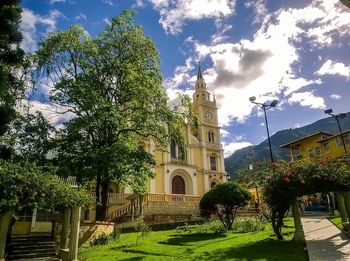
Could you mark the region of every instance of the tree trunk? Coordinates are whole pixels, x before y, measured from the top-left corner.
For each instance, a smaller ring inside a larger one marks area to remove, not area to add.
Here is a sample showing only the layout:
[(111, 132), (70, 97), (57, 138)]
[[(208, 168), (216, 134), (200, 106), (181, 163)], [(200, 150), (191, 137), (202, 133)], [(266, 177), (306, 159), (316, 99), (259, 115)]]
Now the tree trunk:
[(71, 220), (71, 227), (69, 245), (69, 250), (68, 261), (78, 261), (78, 251), (79, 241), (80, 223), (81, 211), (81, 207), (75, 207), (72, 209)]
[(71, 210), (70, 208), (66, 208), (64, 211), (64, 215), (62, 223), (62, 227), (60, 241), (60, 249), (66, 249), (67, 247), (68, 239), (69, 235), (70, 219), (71, 214)]
[[(345, 208), (348, 220), (349, 221), (350, 221), (350, 192), (342, 192), (342, 196), (343, 194)], [(349, 231), (349, 222), (346, 223), (344, 224), (343, 225), (345, 231)]]
[(292, 210), (294, 222), (295, 230), (294, 237), (293, 239), (298, 242), (304, 242), (305, 240), (303, 228), (301, 220), (300, 211), (297, 202), (296, 198), (292, 203)]
[(277, 210), (273, 210), (272, 212), (271, 221), (274, 232), (276, 236), (279, 240), (283, 240), (283, 237), (281, 231), (283, 224), (283, 217)]
[(8, 230), (12, 216), (10, 212), (0, 213), (0, 261), (5, 261), (5, 252), (7, 237)]
[(338, 204), (338, 208), (340, 215), (343, 226), (344, 230), (345, 229), (348, 223), (348, 219), (347, 215), (344, 201), (344, 197), (343, 197), (342, 193), (338, 192), (337, 191), (336, 196)]
[(101, 198), (100, 205), (99, 203), (96, 207), (96, 220), (101, 221), (107, 221), (108, 201), (108, 191), (109, 185), (108, 181), (102, 180), (101, 183)]

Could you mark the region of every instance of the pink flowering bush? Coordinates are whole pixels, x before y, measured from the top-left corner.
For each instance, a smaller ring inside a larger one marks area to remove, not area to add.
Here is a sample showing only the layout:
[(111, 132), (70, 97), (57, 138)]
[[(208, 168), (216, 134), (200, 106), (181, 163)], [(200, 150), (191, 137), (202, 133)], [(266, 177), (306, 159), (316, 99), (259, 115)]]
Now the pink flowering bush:
[(278, 239), (283, 239), (282, 233), (283, 221), (287, 214), (293, 201), (299, 197), (305, 195), (312, 194), (317, 192), (344, 191), (350, 190), (350, 157), (344, 157), (337, 159), (330, 159), (326, 158), (320, 159), (310, 159), (312, 160), (303, 159), (291, 162), (283, 162), (273, 163), (261, 162), (258, 164), (259, 170), (255, 172), (247, 170), (242, 171), (239, 176), (240, 181), (246, 182), (253, 182), (262, 187), (264, 200), (270, 211), (270, 217), (273, 229)]

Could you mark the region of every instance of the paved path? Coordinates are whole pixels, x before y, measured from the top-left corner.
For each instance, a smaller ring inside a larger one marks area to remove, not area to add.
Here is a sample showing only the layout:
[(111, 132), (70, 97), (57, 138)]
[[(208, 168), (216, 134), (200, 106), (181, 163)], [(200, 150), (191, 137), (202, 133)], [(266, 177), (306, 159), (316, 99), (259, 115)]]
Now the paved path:
[(350, 260), (350, 240), (334, 225), (326, 218), (323, 216), (306, 216), (302, 218), (302, 222), (304, 230), (307, 247), (310, 261), (337, 261)]

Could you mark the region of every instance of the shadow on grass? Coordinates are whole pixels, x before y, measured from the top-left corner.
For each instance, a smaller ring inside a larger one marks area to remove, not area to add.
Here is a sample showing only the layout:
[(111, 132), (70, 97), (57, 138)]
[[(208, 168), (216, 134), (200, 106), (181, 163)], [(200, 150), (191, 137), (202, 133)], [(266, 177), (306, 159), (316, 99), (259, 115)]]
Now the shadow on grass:
[(226, 234), (213, 234), (202, 233), (198, 233), (194, 234), (180, 234), (176, 235), (176, 234), (170, 236), (172, 237), (166, 240), (167, 241), (159, 242), (159, 244), (174, 245), (180, 245), (178, 246), (186, 245), (187, 243), (203, 241), (221, 238), (225, 238), (226, 236)]
[(283, 260), (284, 261), (307, 261), (307, 255), (304, 249), (304, 245), (302, 244), (291, 241), (282, 241), (274, 239), (266, 239), (261, 241), (255, 242), (244, 246), (234, 247), (229, 247), (215, 251), (201, 253), (200, 255), (196, 256), (196, 260), (237, 260), (252, 261), (256, 260), (277, 261)]
[(141, 256), (136, 256), (138, 257), (132, 257), (120, 259), (121, 258), (117, 259), (116, 260), (131, 261), (135, 261), (142, 260), (145, 258)]

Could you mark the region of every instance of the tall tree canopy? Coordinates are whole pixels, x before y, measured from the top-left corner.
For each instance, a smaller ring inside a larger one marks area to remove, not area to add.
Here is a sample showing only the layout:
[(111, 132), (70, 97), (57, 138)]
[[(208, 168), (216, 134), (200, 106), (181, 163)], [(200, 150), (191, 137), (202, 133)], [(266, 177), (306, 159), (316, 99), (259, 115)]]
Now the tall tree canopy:
[(51, 100), (76, 116), (65, 124), (65, 128), (60, 135), (58, 154), (64, 165), (62, 169), (65, 173), (73, 174), (81, 179), (96, 178), (96, 200), (102, 204), (97, 207), (97, 219), (102, 220), (106, 218), (107, 200), (109, 182), (113, 180), (125, 185), (132, 185), (135, 191), (144, 192), (146, 181), (154, 174), (146, 167), (155, 163), (153, 156), (144, 149), (141, 141), (151, 139), (160, 146), (167, 144), (169, 140), (169, 133), (179, 139), (181, 138), (180, 132), (181, 120), (178, 115), (173, 114), (167, 105), (167, 95), (161, 84), (162, 80), (159, 67), (159, 58), (157, 50), (152, 40), (144, 35), (141, 27), (136, 25), (133, 18), (135, 13), (126, 10), (120, 16), (113, 19), (98, 36), (92, 37), (80, 26), (72, 26), (68, 31), (52, 33), (41, 43), (37, 54), (38, 70), (47, 75), (54, 84), (51, 94)]
[[(21, 17), (21, 8), (18, 0), (4, 0), (0, 2), (0, 80), (0, 137), (7, 131), (12, 120), (15, 118), (16, 114), (14, 107), (20, 95), (23, 94), (23, 81), (20, 76), (23, 63), (24, 53), (20, 46), (22, 35), (18, 28)], [(0, 156), (6, 158), (8, 153), (5, 152), (7, 148), (2, 145), (0, 147)]]

